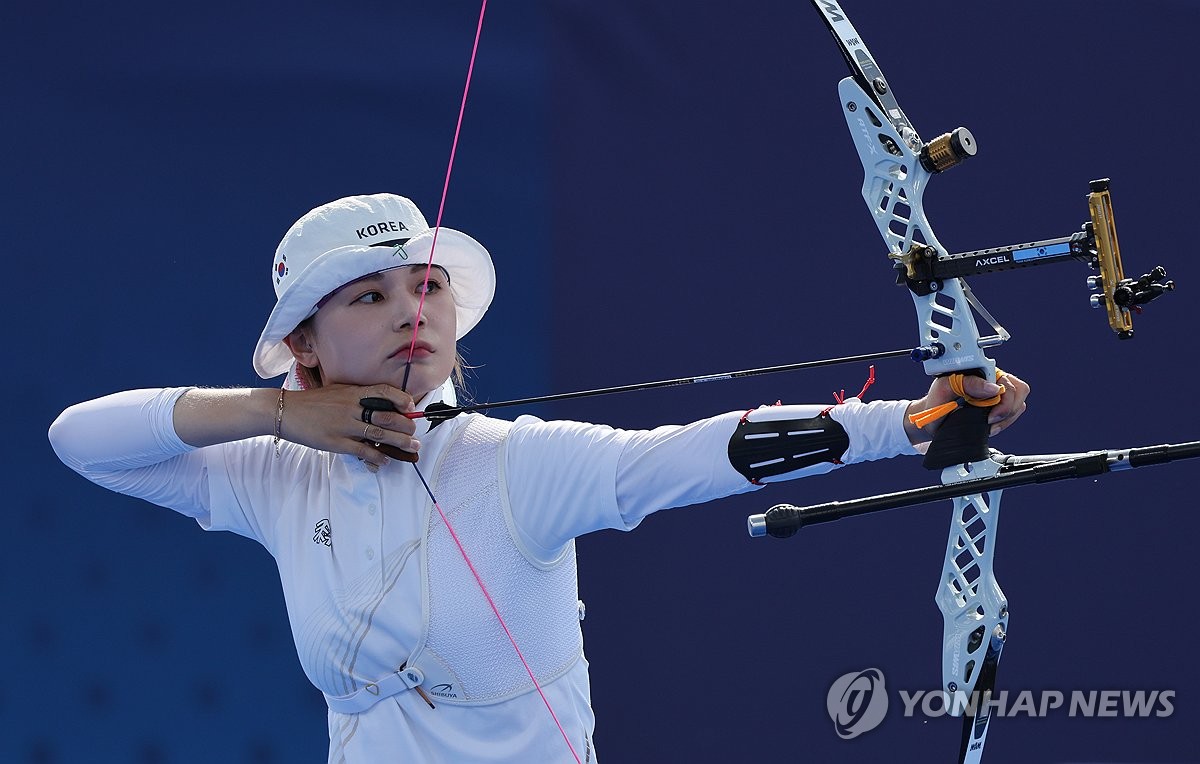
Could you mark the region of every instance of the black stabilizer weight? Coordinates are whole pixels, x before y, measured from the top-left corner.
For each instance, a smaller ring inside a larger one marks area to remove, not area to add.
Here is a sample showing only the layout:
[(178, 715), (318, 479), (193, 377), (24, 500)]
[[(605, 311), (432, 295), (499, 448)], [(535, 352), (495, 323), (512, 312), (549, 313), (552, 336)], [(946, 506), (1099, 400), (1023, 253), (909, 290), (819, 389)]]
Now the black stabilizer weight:
[(803, 517), (796, 506), (784, 504), (771, 507), (765, 514), (767, 534), (774, 538), (788, 538), (796, 534), (803, 525)]
[(989, 457), (988, 440), (990, 427), (988, 417), (992, 407), (980, 407), (967, 404), (947, 416), (935, 432), (932, 441), (923, 461), (923, 467), (932, 470), (939, 470), (952, 465), (980, 461)]

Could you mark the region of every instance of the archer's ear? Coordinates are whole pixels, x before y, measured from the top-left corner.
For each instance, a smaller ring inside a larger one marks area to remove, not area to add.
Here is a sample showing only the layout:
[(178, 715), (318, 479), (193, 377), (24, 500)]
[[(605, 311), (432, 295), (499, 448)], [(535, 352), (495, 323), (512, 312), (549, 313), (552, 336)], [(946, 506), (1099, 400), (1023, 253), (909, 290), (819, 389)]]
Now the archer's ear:
[(319, 367), (319, 362), (313, 341), (311, 330), (306, 326), (296, 327), (283, 341), (291, 352), (294, 358), (300, 365), (312, 368)]

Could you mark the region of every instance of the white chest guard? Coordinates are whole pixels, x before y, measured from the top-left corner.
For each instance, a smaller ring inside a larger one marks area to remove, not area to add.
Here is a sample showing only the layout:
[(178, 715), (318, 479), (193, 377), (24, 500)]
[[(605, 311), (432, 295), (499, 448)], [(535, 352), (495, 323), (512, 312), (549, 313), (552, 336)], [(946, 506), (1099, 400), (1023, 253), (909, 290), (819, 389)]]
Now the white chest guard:
[[(531, 560), (518, 545), (504, 482), (504, 445), (511, 423), (469, 414), (435, 471), (433, 492), (539, 684), (554, 681), (574, 665), (583, 655), (574, 542), (567, 543), (558, 559), (545, 564)], [(534, 690), (534, 686), (440, 514), (430, 503), (426, 508), (425, 537), (421, 554), (423, 637), (402, 668), (348, 696), (326, 697), (331, 709), (343, 713), (359, 713), (383, 698), (417, 686), (435, 703), (492, 704)]]

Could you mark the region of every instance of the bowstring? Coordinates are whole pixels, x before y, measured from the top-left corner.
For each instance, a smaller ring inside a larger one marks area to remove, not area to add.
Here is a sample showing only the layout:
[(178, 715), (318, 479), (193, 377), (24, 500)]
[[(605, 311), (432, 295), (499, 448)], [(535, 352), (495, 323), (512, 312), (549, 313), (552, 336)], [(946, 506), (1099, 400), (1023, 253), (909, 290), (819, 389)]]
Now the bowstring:
[[(441, 225), (473, 72), (487, 4), (487, 0), (482, 0), (481, 7), (454, 134), (423, 283), (414, 323), (413, 334), (404, 371), (401, 389), (406, 392), (419, 330), (421, 317), (434, 261), (438, 235)], [(583, 764), (564, 728), (475, 566), (420, 469), (415, 461), (410, 462), (424, 488), (477, 584), (568, 747), (577, 764)]]

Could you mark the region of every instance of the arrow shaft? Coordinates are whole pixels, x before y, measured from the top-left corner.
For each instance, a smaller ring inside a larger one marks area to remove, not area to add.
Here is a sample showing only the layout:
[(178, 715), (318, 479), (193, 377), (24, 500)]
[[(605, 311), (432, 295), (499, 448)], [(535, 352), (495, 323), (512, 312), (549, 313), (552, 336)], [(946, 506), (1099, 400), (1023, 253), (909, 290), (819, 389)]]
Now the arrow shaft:
[(427, 417), (432, 420), (446, 419), (461, 413), (511, 406), (524, 405), (668, 387), (705, 383), (836, 365), (877, 360), (904, 356), (911, 357), (912, 349), (904, 349), (817, 360), (696, 376), (539, 396), (496, 402), (474, 404), (431, 411), (412, 412), (405, 415), (413, 419)]

